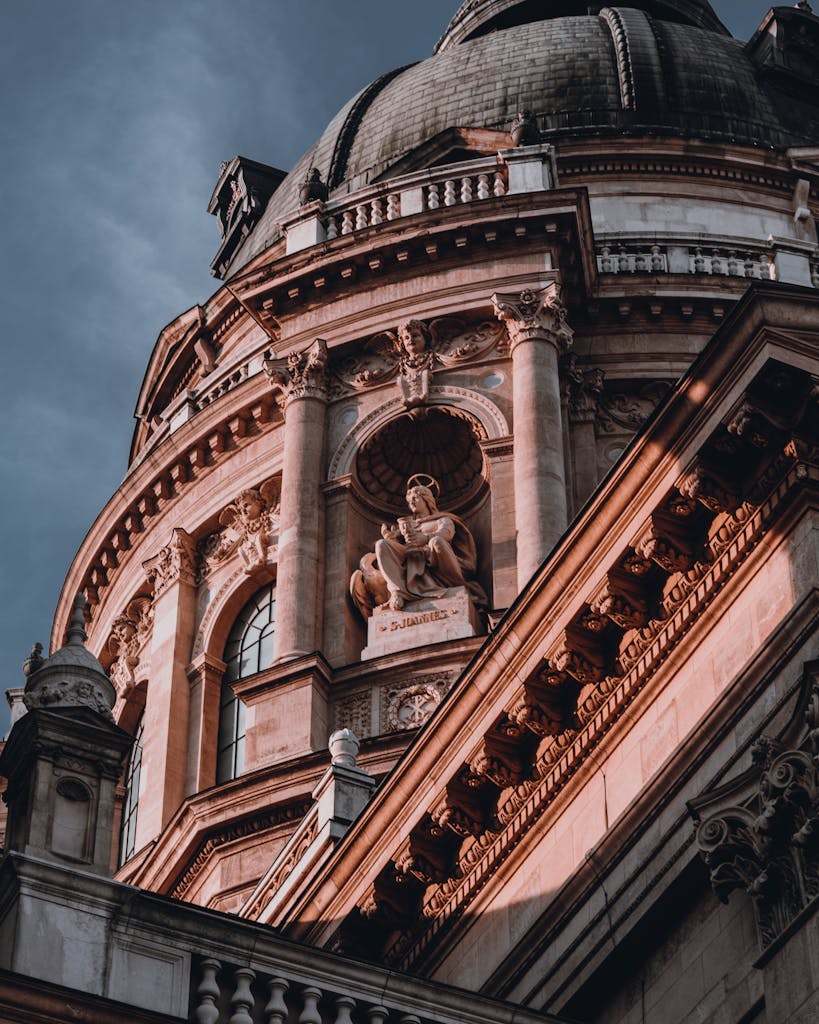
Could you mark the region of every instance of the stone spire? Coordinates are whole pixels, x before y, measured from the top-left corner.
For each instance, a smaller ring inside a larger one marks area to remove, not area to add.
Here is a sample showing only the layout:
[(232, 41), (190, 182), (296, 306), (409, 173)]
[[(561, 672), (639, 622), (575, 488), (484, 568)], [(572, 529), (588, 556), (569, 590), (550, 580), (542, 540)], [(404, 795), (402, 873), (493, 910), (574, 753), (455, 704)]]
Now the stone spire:
[(74, 602), (65, 645), (44, 661), (38, 644), (23, 664), (27, 679), (22, 699), (28, 711), (15, 720), (0, 759), (0, 775), (9, 778), (5, 799), (9, 807), (7, 845), (9, 852), (81, 867), (100, 874), (110, 873), (116, 788), (132, 738), (114, 724), (111, 710), (115, 702), (116, 692), (97, 659), (85, 648), (85, 598), (79, 594)]
[(85, 707), (95, 711), (108, 721), (113, 721), (111, 711), (116, 699), (116, 692), (98, 660), (86, 648), (85, 614), (86, 600), (81, 593), (75, 599), (64, 646), (43, 662), (36, 649), (23, 665), (28, 675), (24, 693), (24, 703), (28, 709), (43, 708), (52, 710)]

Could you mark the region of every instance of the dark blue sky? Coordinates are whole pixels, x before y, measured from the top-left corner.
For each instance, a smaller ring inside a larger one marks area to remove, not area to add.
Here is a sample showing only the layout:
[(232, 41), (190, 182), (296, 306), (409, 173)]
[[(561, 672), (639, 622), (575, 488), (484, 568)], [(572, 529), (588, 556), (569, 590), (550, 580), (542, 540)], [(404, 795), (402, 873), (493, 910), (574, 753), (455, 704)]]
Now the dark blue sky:
[[(158, 332), (171, 319), (216, 290), (208, 269), (219, 243), (216, 223), (205, 210), (221, 161), (239, 153), (286, 169), (292, 165), (349, 96), (386, 69), (426, 57), (458, 4), (453, 0), (215, 0), (30, 0), (4, 5), (0, 25), (0, 139), (4, 202), (0, 278), (2, 285), (3, 370), (0, 376), (0, 523), (3, 548), (0, 577), (0, 689), (22, 685), (20, 663), (35, 640), (48, 644), (52, 614), (67, 568), (87, 529), (125, 473), (137, 389)], [(714, 7), (735, 35), (747, 40), (770, 5), (756, 0), (717, 0)], [(1, 701), (0, 736), (5, 728), (5, 701)]]

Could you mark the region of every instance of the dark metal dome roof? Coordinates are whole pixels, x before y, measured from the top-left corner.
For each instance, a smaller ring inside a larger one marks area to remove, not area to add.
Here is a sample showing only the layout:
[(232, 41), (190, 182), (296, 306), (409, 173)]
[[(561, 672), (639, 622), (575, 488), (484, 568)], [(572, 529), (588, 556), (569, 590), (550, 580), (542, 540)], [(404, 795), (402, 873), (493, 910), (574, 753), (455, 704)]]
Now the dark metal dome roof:
[[(483, 34), (515, 25), (561, 17), (587, 14), (590, 6), (587, 0), (466, 0), (454, 16), (436, 48), (436, 52)], [(712, 30), (727, 32), (707, 0), (632, 0), (629, 6), (665, 20), (677, 21)]]
[[(457, 42), (445, 40), (433, 58), (383, 76), (348, 103), (278, 188), (231, 269), (245, 263), (277, 238), (279, 220), (298, 206), (298, 190), (309, 167), (317, 167), (331, 188), (331, 198), (387, 175), (398, 162), (405, 171), (414, 151), (449, 128), (508, 129), (518, 109), (533, 110), (545, 140), (578, 135), (677, 135), (777, 149), (814, 144), (819, 134), (819, 105), (812, 102), (787, 124), (789, 103), (782, 104), (743, 45), (724, 31), (707, 3), (689, 0), (602, 9), (599, 15), (553, 16), (562, 4), (543, 0), (533, 5), (512, 0), (478, 0), (461, 8), (450, 26), (466, 25), (466, 18), (490, 18), (497, 9), (541, 11), (541, 17)], [(646, 10), (672, 7), (677, 20), (654, 18)], [(716, 20), (716, 27), (699, 27)]]

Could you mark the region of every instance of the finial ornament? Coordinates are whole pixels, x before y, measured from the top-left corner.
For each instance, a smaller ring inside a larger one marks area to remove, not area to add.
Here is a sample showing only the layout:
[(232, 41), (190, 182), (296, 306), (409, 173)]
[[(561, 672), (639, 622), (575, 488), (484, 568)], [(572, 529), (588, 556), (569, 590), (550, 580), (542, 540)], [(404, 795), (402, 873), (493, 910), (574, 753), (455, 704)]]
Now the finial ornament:
[(35, 643), (32, 647), (31, 651), (27, 658), (23, 661), (22, 665), (24, 674), (27, 677), (34, 673), (43, 665), (44, 661), (42, 657), (43, 645), (39, 643)]
[(87, 634), (85, 628), (85, 611), (87, 602), (85, 597), (82, 593), (78, 593), (74, 599), (67, 634), (67, 645), (84, 645), (87, 638)]
[(807, 13), (812, 14), (813, 10), (811, 4), (806, 0), (800, 0), (795, 6), (799, 9)]

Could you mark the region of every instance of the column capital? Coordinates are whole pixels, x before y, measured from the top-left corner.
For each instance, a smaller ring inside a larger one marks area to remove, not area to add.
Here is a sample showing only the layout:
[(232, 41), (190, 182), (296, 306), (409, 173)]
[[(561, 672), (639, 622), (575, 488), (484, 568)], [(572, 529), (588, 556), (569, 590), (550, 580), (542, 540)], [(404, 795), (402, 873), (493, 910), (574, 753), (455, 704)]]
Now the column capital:
[(559, 284), (554, 282), (539, 290), (526, 289), (519, 293), (497, 293), (492, 296), (496, 317), (505, 323), (509, 334), (511, 352), (520, 343), (530, 341), (542, 341), (550, 343), (562, 354), (568, 351), (573, 342), (573, 330), (568, 326), (566, 309), (561, 300)]
[(224, 661), (207, 652), (203, 652), (192, 661), (186, 670), (190, 683), (194, 685), (201, 680), (207, 683), (221, 683), (222, 677), (227, 667)]
[(154, 584), (154, 600), (167, 590), (173, 583), (182, 582), (195, 586), (196, 580), (197, 558), (196, 544), (193, 538), (182, 528), (174, 528), (170, 543), (161, 549), (158, 554), (143, 562), (143, 567), (149, 580)]
[(293, 401), (308, 398), (327, 402), (327, 383), (328, 351), (326, 342), (319, 338), (308, 348), (300, 352), (291, 353), (286, 359), (264, 359), (264, 371), (271, 383), (277, 402), (284, 411)]

